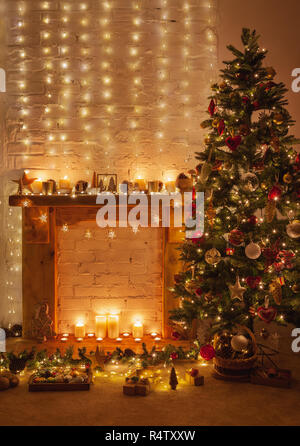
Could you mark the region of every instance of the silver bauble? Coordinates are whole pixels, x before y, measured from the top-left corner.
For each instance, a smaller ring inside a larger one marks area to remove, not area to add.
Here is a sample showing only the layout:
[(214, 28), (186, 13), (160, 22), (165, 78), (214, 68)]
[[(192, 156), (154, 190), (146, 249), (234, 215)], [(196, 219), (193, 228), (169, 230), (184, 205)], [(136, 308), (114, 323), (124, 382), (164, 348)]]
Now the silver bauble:
[(246, 174), (244, 178), (245, 184), (245, 189), (251, 192), (253, 192), (257, 189), (259, 185), (259, 181), (257, 177), (254, 173), (250, 173), (250, 172)]
[(300, 237), (300, 222), (299, 220), (295, 220), (286, 226), (286, 231), (289, 237), (295, 239)]
[(234, 351), (240, 352), (246, 349), (249, 343), (249, 340), (243, 335), (239, 334), (232, 337), (231, 342), (231, 346)]
[(259, 245), (253, 242), (252, 242), (246, 246), (245, 251), (246, 256), (250, 259), (255, 260), (259, 258), (261, 254), (261, 249)]

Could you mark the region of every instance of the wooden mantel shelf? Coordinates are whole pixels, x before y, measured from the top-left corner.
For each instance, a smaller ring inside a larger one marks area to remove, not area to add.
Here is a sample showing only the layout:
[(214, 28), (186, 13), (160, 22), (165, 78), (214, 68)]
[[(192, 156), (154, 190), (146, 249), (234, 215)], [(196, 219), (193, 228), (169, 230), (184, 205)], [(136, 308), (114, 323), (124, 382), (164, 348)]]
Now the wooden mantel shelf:
[[(73, 195), (40, 195), (28, 194), (26, 195), (13, 195), (9, 196), (9, 205), (13, 207), (83, 207), (87, 206), (88, 207), (95, 206), (99, 207), (104, 206), (96, 203), (97, 195), (87, 195), (83, 194)], [(120, 195), (114, 195), (116, 200), (116, 204), (119, 205), (120, 199)], [(159, 193), (156, 197), (162, 198), (167, 196)], [(152, 195), (142, 194), (148, 197), (152, 197)], [(135, 206), (135, 205), (128, 204), (128, 207)], [(171, 207), (173, 207), (173, 204), (171, 200)], [(148, 200), (148, 204), (150, 205), (150, 200)], [(136, 194), (137, 198), (140, 194)], [(110, 197), (109, 193), (107, 196)]]

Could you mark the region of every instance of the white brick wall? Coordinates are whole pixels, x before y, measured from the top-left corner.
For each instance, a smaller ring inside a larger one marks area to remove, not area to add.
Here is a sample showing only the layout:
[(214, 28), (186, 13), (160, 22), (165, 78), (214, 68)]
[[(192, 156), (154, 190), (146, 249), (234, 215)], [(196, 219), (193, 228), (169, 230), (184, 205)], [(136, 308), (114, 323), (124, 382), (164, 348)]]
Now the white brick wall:
[[(59, 314), (59, 332), (73, 332), (75, 322), (79, 319), (84, 319), (89, 330), (94, 331), (95, 315), (100, 314), (107, 314), (117, 311), (120, 315), (120, 331), (130, 330), (134, 320), (140, 317), (144, 322), (146, 331), (150, 332), (154, 330), (161, 332), (162, 320), (162, 236), (162, 229), (142, 229), (135, 235), (130, 228), (119, 228), (115, 230), (116, 238), (112, 240), (108, 238), (108, 230), (97, 227), (96, 223), (88, 222), (81, 222), (74, 226), (70, 226), (68, 232), (58, 231), (58, 292)], [(93, 239), (86, 239), (85, 235), (87, 230), (91, 231)]]
[[(198, 125), (205, 116), (210, 85), (215, 78), (217, 55), (217, 40), (215, 28), (217, 19), (216, 0), (87, 0), (81, 1), (61, 0), (0, 0), (6, 9), (0, 13), (0, 61), (7, 74), (7, 93), (0, 107), (2, 119), (0, 166), (0, 211), (2, 218), (1, 241), (6, 248), (0, 264), (0, 277), (4, 287), (0, 303), (0, 320), (15, 322), (21, 320), (21, 268), (20, 245), (16, 231), (20, 229), (19, 211), (9, 211), (7, 204), (8, 195), (17, 189), (11, 180), (19, 177), (25, 168), (30, 169), (30, 176), (58, 179), (68, 174), (72, 182), (91, 179), (93, 171), (117, 173), (119, 180), (133, 179), (139, 174), (148, 180), (169, 178), (194, 165), (193, 152), (200, 150), (203, 134)], [(85, 240), (65, 240), (65, 249), (75, 249), (84, 255)], [(106, 266), (98, 262), (99, 255), (96, 251), (92, 273), (106, 272)], [(137, 276), (145, 274), (145, 264), (135, 264)], [(88, 274), (87, 264), (83, 261), (77, 273)], [(116, 263), (116, 269), (121, 273), (122, 268)], [(86, 10), (82, 10), (82, 4), (86, 4)], [(73, 268), (65, 264), (62, 268)]]

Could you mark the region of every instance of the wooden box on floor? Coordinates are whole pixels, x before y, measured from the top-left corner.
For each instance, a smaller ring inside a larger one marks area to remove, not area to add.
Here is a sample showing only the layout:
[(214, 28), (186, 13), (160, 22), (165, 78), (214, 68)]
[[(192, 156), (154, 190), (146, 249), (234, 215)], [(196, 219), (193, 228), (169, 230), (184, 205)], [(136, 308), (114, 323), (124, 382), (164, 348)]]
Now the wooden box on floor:
[(53, 391), (85, 391), (90, 390), (90, 385), (91, 381), (89, 377), (87, 382), (83, 383), (34, 383), (33, 380), (33, 376), (31, 376), (28, 383), (28, 389), (30, 392)]
[(252, 384), (255, 384), (269, 386), (274, 387), (287, 388), (291, 387), (292, 375), (290, 370), (280, 369), (274, 370), (277, 374), (273, 373), (270, 377), (270, 369), (257, 368), (252, 372), (250, 380)]

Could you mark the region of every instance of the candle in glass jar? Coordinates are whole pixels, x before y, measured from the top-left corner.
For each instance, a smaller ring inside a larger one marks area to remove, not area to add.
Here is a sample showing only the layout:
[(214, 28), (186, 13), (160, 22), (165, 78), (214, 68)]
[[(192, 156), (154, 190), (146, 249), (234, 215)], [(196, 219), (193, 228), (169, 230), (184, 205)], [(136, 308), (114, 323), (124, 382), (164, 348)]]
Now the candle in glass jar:
[(107, 317), (105, 316), (96, 316), (96, 337), (99, 338), (105, 338), (106, 336)]
[(138, 185), (139, 191), (145, 191), (146, 189), (146, 181), (144, 179), (138, 178), (133, 182)]
[(168, 180), (165, 184), (165, 187), (168, 193), (174, 193), (176, 190), (175, 181)]
[(43, 183), (41, 178), (40, 178), (36, 180), (35, 180), (32, 185), (32, 189), (34, 194), (40, 194), (42, 193)]
[(70, 187), (70, 181), (66, 175), (64, 178), (65, 179), (60, 179), (59, 182), (59, 188), (62, 189), (69, 189)]
[(136, 321), (133, 325), (132, 333), (134, 338), (142, 338), (143, 336), (143, 325), (140, 321)]
[(108, 316), (108, 337), (112, 339), (115, 339), (119, 337), (119, 316), (117, 315), (112, 315)]
[(75, 337), (78, 338), (84, 338), (85, 336), (85, 326), (82, 322), (78, 322), (75, 326)]

